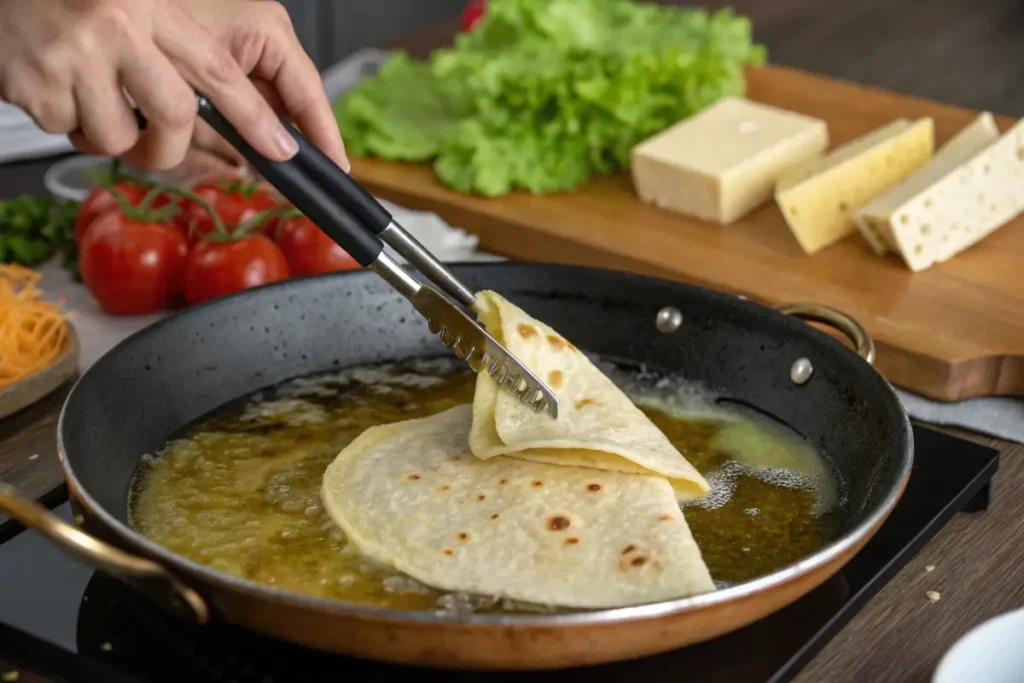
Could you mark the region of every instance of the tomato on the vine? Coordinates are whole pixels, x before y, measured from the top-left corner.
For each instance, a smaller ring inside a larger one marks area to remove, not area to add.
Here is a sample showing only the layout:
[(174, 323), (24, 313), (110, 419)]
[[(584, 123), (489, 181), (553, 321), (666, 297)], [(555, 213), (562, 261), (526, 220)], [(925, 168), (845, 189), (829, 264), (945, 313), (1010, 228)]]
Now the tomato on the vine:
[(311, 275), (359, 268), (359, 264), (346, 251), (323, 232), (306, 216), (300, 215), (284, 220), (278, 227), (276, 233), (276, 242), (286, 258), (293, 276)]
[(474, 27), (486, 14), (486, 0), (470, 0), (461, 13), (460, 32), (470, 32)]
[(201, 239), (189, 252), (185, 267), (183, 290), (186, 301), (191, 305), (253, 287), (286, 279), (290, 276), (288, 265), (282, 252), (272, 240), (260, 233), (235, 238)]
[[(220, 179), (198, 183), (190, 190), (196, 195), (206, 201), (224, 224), (229, 233), (239, 226), (250, 222), (260, 213), (282, 207), (282, 200), (264, 183), (257, 180), (235, 179)], [(190, 240), (194, 244), (203, 236), (214, 232), (215, 225), (208, 212), (197, 203), (186, 200), (184, 204), (185, 222), (189, 226)], [(262, 233), (271, 234), (276, 225), (276, 220), (270, 218), (259, 228)]]
[(130, 217), (117, 210), (111, 210), (98, 216), (85, 233), (79, 247), (79, 264), (83, 281), (104, 310), (112, 314), (129, 315), (153, 313), (173, 305), (178, 300), (188, 247), (184, 233), (178, 228), (163, 222)]
[[(74, 239), (76, 244), (80, 244), (88, 227), (99, 217), (107, 212), (119, 210), (120, 206), (110, 188), (101, 186), (93, 189), (79, 207), (74, 221)], [(131, 206), (137, 207), (148, 192), (150, 188), (138, 182), (131, 180), (123, 180), (113, 184), (112, 189), (119, 194)], [(158, 209), (170, 205), (174, 201), (170, 195), (162, 194), (153, 201), (151, 208)]]

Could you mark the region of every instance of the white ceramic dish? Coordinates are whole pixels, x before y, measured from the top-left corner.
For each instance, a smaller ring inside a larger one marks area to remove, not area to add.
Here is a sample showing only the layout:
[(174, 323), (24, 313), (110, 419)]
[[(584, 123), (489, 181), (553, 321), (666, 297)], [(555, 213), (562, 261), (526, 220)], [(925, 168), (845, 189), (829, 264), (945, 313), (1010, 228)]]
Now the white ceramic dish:
[[(44, 186), (49, 193), (58, 198), (67, 201), (82, 202), (97, 184), (93, 176), (104, 173), (109, 169), (110, 158), (101, 156), (85, 155), (76, 155), (60, 160), (49, 167), (44, 176)], [(123, 162), (122, 171), (127, 174), (145, 177), (157, 183), (175, 185), (188, 185), (180, 181), (172, 181), (164, 174), (144, 171)]]
[(933, 678), (933, 683), (1021, 683), (1024, 679), (1024, 608), (991, 619), (972, 629), (953, 646), (942, 659)]

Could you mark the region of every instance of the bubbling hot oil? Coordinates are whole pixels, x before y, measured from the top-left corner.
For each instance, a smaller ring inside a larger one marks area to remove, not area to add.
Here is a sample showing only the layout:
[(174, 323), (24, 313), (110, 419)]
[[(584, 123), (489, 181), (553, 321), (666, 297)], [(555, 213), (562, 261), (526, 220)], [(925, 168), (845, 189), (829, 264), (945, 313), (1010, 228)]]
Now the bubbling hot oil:
[[(129, 516), (132, 525), (144, 535), (187, 558), (246, 579), (303, 594), (400, 609), (433, 610), (444, 613), (503, 612), (544, 609), (481, 596), (441, 593), (388, 569), (364, 562), (320, 505), (319, 492), (323, 472), (339, 451), (370, 426), (431, 415), (472, 400), (474, 379), (461, 365), (445, 360), (360, 368), (293, 380), (229, 405), (192, 425), (154, 457), (145, 457), (133, 484)], [(604, 369), (637, 403), (712, 485), (711, 495), (684, 506), (684, 515), (719, 587), (770, 573), (823, 547), (834, 535), (843, 505), (837, 484), (826, 461), (797, 437), (768, 424), (725, 412), (691, 384)]]

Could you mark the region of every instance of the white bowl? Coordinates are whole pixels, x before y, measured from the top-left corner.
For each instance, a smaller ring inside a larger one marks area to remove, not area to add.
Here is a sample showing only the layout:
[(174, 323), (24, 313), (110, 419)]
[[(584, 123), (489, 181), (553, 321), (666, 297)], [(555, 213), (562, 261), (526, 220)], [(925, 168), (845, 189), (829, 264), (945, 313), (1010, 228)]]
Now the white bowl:
[(1019, 683), (1024, 680), (1024, 608), (991, 619), (972, 629), (955, 644), (942, 659), (933, 678), (933, 683)]
[[(74, 155), (54, 163), (44, 174), (44, 186), (49, 193), (58, 198), (66, 201), (81, 202), (85, 200), (91, 190), (98, 185), (91, 175), (103, 174), (109, 170), (111, 159), (107, 157), (90, 155)], [(189, 186), (195, 179), (172, 181), (165, 173), (143, 171), (123, 162), (121, 168), (124, 173), (144, 177), (156, 183), (183, 186)]]

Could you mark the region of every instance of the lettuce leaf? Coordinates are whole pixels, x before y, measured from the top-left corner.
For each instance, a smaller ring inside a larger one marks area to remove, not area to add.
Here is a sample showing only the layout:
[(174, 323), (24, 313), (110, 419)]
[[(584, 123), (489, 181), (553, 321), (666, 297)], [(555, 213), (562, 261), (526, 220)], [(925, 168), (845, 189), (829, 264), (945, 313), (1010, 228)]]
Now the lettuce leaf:
[(490, 0), (486, 17), (469, 33), (458, 34), (453, 47), (435, 51), (425, 64), (398, 53), (373, 77), (361, 83), (335, 106), (350, 153), (413, 161), (431, 160), (441, 181), (460, 191), (496, 197), (518, 189), (538, 193), (572, 190), (592, 175), (629, 167), (631, 149), (639, 142), (727, 95), (741, 95), (745, 92), (744, 65), (764, 63), (764, 48), (752, 42), (750, 21), (725, 10), (712, 13), (622, 0)]
[(335, 115), (344, 134), (347, 151), (354, 156), (374, 156), (385, 159), (418, 162), (427, 161), (437, 156), (442, 142), (450, 130), (472, 112), (458, 105), (457, 98), (449, 96), (444, 84), (436, 79), (427, 64), (415, 61), (403, 53), (396, 53), (381, 68), (375, 77), (366, 79), (346, 97), (335, 103)]

